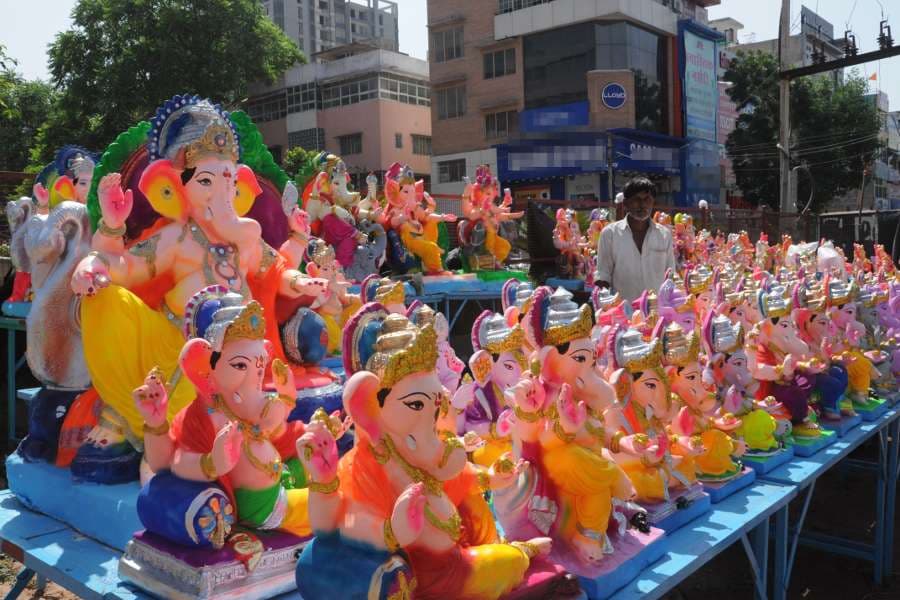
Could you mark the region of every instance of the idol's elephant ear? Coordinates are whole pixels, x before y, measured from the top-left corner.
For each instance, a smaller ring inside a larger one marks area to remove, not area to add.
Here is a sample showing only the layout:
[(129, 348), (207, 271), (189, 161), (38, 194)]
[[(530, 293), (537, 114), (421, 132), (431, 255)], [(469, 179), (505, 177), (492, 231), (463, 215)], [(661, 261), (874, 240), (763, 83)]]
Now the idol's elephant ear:
[(10, 254), (14, 267), (21, 272), (31, 272), (31, 265), (25, 247), (25, 226), (31, 217), (34, 206), (30, 198), (24, 197), (6, 204), (6, 215), (11, 236), (10, 245)]
[(364, 432), (373, 443), (377, 443), (381, 438), (383, 431), (381, 420), (381, 407), (378, 397), (381, 381), (376, 375), (368, 371), (359, 371), (351, 376), (345, 385), (344, 392), (344, 408), (358, 428)]

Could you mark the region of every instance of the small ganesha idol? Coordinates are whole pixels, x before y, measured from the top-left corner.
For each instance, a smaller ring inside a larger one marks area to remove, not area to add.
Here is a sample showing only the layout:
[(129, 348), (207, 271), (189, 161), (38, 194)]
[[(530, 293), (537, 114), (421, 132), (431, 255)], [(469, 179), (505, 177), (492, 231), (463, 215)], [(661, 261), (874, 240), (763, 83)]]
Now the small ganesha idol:
[(344, 404), (356, 426), (356, 445), (337, 463), (333, 437), (325, 427), (313, 423), (299, 442), (299, 454), (310, 477), (309, 518), (316, 537), (304, 548), (295, 574), (301, 595), (307, 600), (333, 599), (338, 585), (342, 597), (442, 599), (446, 598), (495, 599), (530, 590), (528, 597), (548, 597), (557, 592), (562, 570), (539, 559), (550, 551), (550, 539), (540, 537), (521, 542), (501, 543), (483, 492), (512, 484), (523, 467), (506, 460), (485, 471), (469, 463), (461, 439), (438, 434), (437, 419), (440, 406), (446, 402), (446, 391), (436, 376), (437, 338), (432, 325), (415, 326), (403, 315), (389, 313), (380, 303), (364, 305), (347, 324), (343, 340), (343, 361), (349, 379), (345, 387)]
[(522, 349), (525, 340), (523, 328), (517, 324), (511, 326), (503, 315), (485, 311), (474, 322), (472, 334), (472, 342), (474, 353), (468, 362), (474, 381), (461, 386), (454, 396), (452, 405), (464, 408), (458, 427), (459, 432), (474, 432), (486, 443), (473, 453), (473, 461), (482, 466), (489, 466), (511, 449), (510, 437), (498, 431), (498, 420), (505, 407), (505, 392), (520, 381), (523, 373), (527, 370), (526, 356)]
[[(254, 571), (262, 556), (267, 555), (266, 567), (252, 578), (274, 574), (275, 562), (281, 567), (281, 584), (294, 565), (282, 556), (297, 551), (310, 532), (304, 471), (296, 456), (296, 441), (306, 428), (301, 421), (285, 422), (295, 403), (293, 377), (288, 367), (277, 359), (271, 364), (276, 391), (264, 392), (263, 383), (272, 352), (272, 344), (265, 339), (266, 327), (260, 304), (213, 285), (193, 295), (186, 311), (186, 332), (188, 340), (181, 353), (179, 366), (197, 390), (197, 398), (176, 416), (170, 428), (166, 417), (169, 399), (162, 371), (153, 370), (133, 395), (144, 422), (146, 460), (155, 474), (143, 489), (138, 502), (138, 514), (146, 529), (129, 546), (123, 562), (125, 575), (152, 591), (172, 593), (173, 579), (153, 558), (161, 555), (186, 570), (198, 561), (212, 568), (221, 567), (221, 554), (193, 552), (177, 547), (221, 549), (227, 542), (245, 566), (245, 576)], [(316, 415), (330, 435), (341, 437), (349, 423), (320, 412)], [(250, 531), (229, 536), (233, 526), (239, 525)], [(275, 529), (290, 535), (268, 535)], [(257, 582), (271, 593), (270, 583)]]
[(706, 378), (710, 375), (717, 385), (722, 399), (719, 415), (725, 422), (737, 419), (738, 425), (731, 434), (746, 446), (746, 457), (770, 457), (782, 452), (784, 434), (789, 433), (790, 421), (779, 432), (779, 423), (773, 415), (775, 408), (757, 404), (754, 396), (759, 383), (754, 380), (749, 368), (749, 359), (743, 343), (743, 328), (739, 323), (733, 324), (729, 318), (716, 309), (708, 313), (703, 325), (702, 332), (707, 358)]
[(639, 329), (616, 327), (608, 338), (611, 379), (618, 398), (618, 410), (610, 412), (606, 424), (609, 448), (630, 479), (636, 491), (638, 501), (653, 508), (659, 515), (658, 520), (664, 519), (664, 509), (675, 494), (682, 494), (686, 490), (699, 493), (694, 463), (691, 456), (675, 456), (667, 427), (677, 407), (672, 401), (669, 378), (663, 366), (663, 344), (660, 321), (653, 336), (647, 342)]
[(713, 381), (705, 379), (699, 362), (700, 338), (694, 331), (688, 335), (676, 324), (667, 325), (663, 334), (664, 362), (672, 391), (681, 404), (670, 425), (670, 431), (678, 438), (672, 452), (682, 456), (683, 461), (694, 460), (697, 478), (704, 483), (716, 483), (730, 480), (741, 473), (741, 464), (733, 460), (732, 456), (740, 456), (744, 451), (744, 445), (736, 442), (726, 432), (733, 431), (740, 423), (731, 415), (716, 418), (717, 398)]
[(591, 338), (593, 315), (591, 306), (574, 304), (568, 292), (541, 287), (535, 291), (532, 305), (526, 316), (526, 334), (537, 351), (532, 369), (504, 394), (512, 408), (511, 425), (513, 447), (517, 457), (528, 461), (528, 466), (514, 487), (496, 492), (494, 498), (497, 515), (507, 535), (515, 537), (544, 534), (554, 537), (554, 550), (552, 556), (573, 572), (590, 577), (599, 575), (616, 552), (618, 543), (631, 538), (627, 531), (631, 523), (647, 532), (645, 514), (629, 503), (635, 492), (625, 473), (605, 450), (604, 417), (614, 402), (614, 391), (601, 377), (595, 365), (594, 343)]

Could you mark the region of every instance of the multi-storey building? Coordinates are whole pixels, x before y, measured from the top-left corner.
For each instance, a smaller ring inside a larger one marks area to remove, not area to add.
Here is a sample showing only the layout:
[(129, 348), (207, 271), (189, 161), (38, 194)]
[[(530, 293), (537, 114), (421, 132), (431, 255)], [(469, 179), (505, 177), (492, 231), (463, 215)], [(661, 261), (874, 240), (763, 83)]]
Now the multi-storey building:
[[(574, 0), (428, 0), (428, 15), (433, 134), (432, 189), (440, 193), (460, 193), (463, 175), (472, 176), (478, 164), (488, 163), (517, 197), (586, 198), (607, 199), (629, 176), (640, 173), (657, 178), (662, 203), (695, 204), (700, 194), (714, 204), (719, 198), (719, 170), (715, 120), (718, 100), (715, 41), (722, 36), (706, 27), (706, 7), (719, 4), (719, 0), (593, 0), (587, 3)], [(690, 74), (689, 84), (684, 86), (685, 72)]]
[(398, 2), (384, 0), (261, 0), (270, 18), (309, 56), (324, 50), (357, 42), (377, 45), (386, 50), (398, 51)]
[[(369, 172), (380, 173), (396, 160), (409, 165), (419, 176), (430, 177), (431, 127), (428, 62), (397, 52), (397, 3), (380, 0), (299, 0), (292, 2), (264, 0), (270, 17), (307, 52), (308, 63), (290, 68), (275, 85), (252, 85), (247, 111), (259, 127), (267, 145), (279, 162), (284, 152), (296, 146), (333, 152), (342, 155), (358, 187)], [(307, 12), (316, 17), (313, 28), (305, 27)], [(362, 28), (357, 21), (369, 22), (370, 27)], [(339, 25), (342, 29), (339, 35), (333, 29)]]

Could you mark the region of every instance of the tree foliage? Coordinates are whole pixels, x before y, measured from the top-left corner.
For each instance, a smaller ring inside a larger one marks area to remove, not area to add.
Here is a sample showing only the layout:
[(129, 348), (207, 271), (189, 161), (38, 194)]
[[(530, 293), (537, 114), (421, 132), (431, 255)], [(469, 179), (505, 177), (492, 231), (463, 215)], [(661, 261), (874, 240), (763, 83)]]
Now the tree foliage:
[(282, 167), (295, 182), (301, 191), (308, 181), (313, 178), (318, 171), (318, 165), (315, 160), (319, 153), (317, 150), (306, 150), (299, 146), (290, 149), (284, 156), (282, 163)]
[(52, 86), (38, 80), (27, 81), (15, 70), (16, 62), (6, 55), (4, 47), (0, 46), (0, 170), (21, 171), (25, 169), (29, 159), (29, 150), (32, 146), (39, 129), (47, 119), (54, 94)]
[(60, 145), (75, 143), (100, 151), (121, 132), (140, 120), (150, 117), (163, 101), (179, 93), (193, 93), (221, 102), (228, 108), (236, 108), (248, 94), (248, 85), (257, 81), (274, 82), (286, 69), (305, 59), (297, 46), (268, 18), (258, 0), (80, 0), (72, 12), (72, 29), (58, 34), (49, 51), (52, 81), (60, 92), (47, 124), (40, 132), (39, 146), (33, 154), (33, 163), (47, 162)]
[[(864, 165), (871, 160), (878, 147), (879, 118), (874, 102), (866, 96), (866, 82), (853, 73), (839, 83), (829, 76), (816, 76), (793, 80), (791, 87), (791, 167), (801, 166), (806, 175), (798, 175), (798, 196), (801, 210), (805, 205), (813, 182), (814, 197), (810, 209), (815, 212), (826, 202), (859, 186)], [(729, 136), (725, 146), (733, 163), (737, 183), (747, 200), (756, 204), (765, 204), (777, 209), (779, 204), (779, 81), (777, 60), (771, 54), (754, 51), (738, 53), (724, 77), (733, 84), (728, 92), (741, 113), (736, 128)]]

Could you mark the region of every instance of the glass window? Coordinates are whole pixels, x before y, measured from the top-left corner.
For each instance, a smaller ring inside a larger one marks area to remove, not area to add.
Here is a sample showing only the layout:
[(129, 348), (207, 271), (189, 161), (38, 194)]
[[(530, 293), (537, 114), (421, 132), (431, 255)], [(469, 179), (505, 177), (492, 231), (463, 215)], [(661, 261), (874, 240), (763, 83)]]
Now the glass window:
[(456, 160), (442, 161), (438, 163), (438, 183), (449, 183), (462, 181), (466, 173), (466, 159), (454, 159)]
[(585, 74), (596, 67), (596, 50), (592, 23), (583, 23), (526, 36), (523, 41), (525, 108), (539, 108), (587, 100), (587, 84)]
[(489, 79), (511, 74), (515, 73), (515, 49), (512, 48), (488, 53), (484, 55), (484, 78)]
[(284, 0), (274, 0), (273, 7), (273, 20), (280, 29), (284, 30)]
[(492, 113), (485, 115), (485, 137), (488, 139), (504, 138), (514, 133), (517, 129), (518, 112), (514, 111), (504, 111), (502, 112)]
[(461, 117), (466, 113), (466, 97), (465, 86), (457, 86), (438, 90), (436, 91), (438, 111), (438, 119), (449, 119)]
[(665, 38), (629, 23), (621, 22), (605, 22), (580, 24), (526, 36), (523, 41), (525, 108), (539, 108), (587, 100), (586, 73), (593, 69), (631, 69), (635, 75), (636, 128), (666, 133), (668, 127), (666, 103), (667, 93), (667, 47)]
[(430, 156), (432, 152), (431, 148), (432, 140), (431, 136), (412, 134), (413, 154)]
[(356, 133), (354, 134), (346, 135), (338, 137), (341, 155), (343, 156), (362, 153), (362, 133)]
[(463, 27), (458, 27), (439, 31), (431, 34), (431, 56), (433, 62), (444, 62), (458, 58), (463, 56)]
[(403, 137), (402, 133), (395, 133), (395, 148), (400, 149), (403, 147)]

